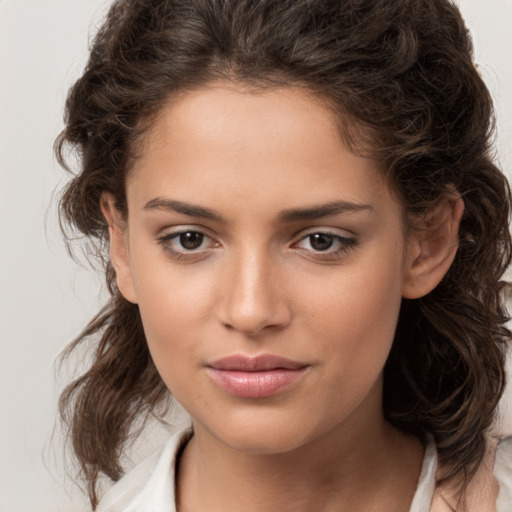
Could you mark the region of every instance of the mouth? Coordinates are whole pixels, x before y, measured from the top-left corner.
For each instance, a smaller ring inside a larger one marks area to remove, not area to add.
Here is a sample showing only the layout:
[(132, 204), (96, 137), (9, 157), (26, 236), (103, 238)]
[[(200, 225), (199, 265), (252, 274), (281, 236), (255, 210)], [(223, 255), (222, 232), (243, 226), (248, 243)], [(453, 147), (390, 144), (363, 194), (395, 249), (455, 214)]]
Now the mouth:
[(220, 359), (206, 365), (207, 374), (215, 384), (232, 395), (239, 397), (252, 398), (260, 398), (272, 396), (287, 389), (303, 378), (310, 365), (277, 356), (265, 355), (254, 357), (249, 357), (241, 355), (235, 355)]

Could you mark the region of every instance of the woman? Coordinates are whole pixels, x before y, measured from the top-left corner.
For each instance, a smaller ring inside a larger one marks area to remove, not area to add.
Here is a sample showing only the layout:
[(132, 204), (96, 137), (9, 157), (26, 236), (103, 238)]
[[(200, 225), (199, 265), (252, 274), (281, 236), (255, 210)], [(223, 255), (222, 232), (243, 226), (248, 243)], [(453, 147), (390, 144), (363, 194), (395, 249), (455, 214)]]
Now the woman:
[[(89, 238), (103, 260), (112, 299), (70, 347), (90, 339), (95, 345), (91, 369), (66, 389), (60, 401), (94, 509), (98, 505), (97, 480), (102, 474), (117, 482), (99, 503), (100, 511), (363, 510), (389, 511), (508, 510), (511, 504), (511, 443), (489, 435), (504, 382), (504, 354), (509, 338), (501, 277), (510, 260), (510, 193), (504, 177), (490, 159), (491, 98), (472, 63), (470, 38), (457, 10), (448, 0), (322, 1), (121, 0), (114, 3), (93, 44), (86, 70), (69, 93), (65, 128), (56, 146), (62, 164), (67, 144), (78, 150), (82, 165), (60, 202), (63, 221)], [(149, 414), (163, 413), (171, 395), (190, 413), (192, 428), (175, 434), (159, 452), (120, 479), (124, 472), (120, 462), (133, 427)]]

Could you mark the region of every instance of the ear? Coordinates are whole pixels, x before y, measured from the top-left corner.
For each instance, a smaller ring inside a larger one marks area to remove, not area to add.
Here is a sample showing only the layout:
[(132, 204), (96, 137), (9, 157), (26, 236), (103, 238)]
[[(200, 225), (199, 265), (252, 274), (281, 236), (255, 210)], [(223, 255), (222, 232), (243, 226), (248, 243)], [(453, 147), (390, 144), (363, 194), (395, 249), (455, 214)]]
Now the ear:
[(438, 285), (449, 269), (455, 257), (458, 247), (458, 234), (460, 222), (464, 211), (464, 202), (457, 192), (450, 192), (421, 220), (410, 231), (407, 247), (405, 273), (402, 292), (403, 298), (415, 299), (426, 295)]
[(117, 285), (122, 295), (129, 301), (133, 303), (137, 303), (129, 259), (129, 254), (127, 242), (128, 235), (126, 222), (121, 213), (116, 207), (114, 197), (108, 193), (103, 193), (100, 200), (100, 206), (103, 214), (109, 225), (110, 255), (111, 261), (115, 271), (116, 277)]

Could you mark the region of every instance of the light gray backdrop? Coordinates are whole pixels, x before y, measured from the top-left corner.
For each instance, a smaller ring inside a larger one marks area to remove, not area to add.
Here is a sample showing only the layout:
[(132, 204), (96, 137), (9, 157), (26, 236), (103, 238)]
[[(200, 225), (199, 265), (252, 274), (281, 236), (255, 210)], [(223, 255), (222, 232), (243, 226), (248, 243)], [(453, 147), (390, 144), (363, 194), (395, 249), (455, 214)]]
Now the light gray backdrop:
[[(110, 2), (105, 0), (0, 0), (0, 385), (0, 512), (70, 512), (83, 510), (85, 501), (77, 494), (70, 496), (72, 485), (63, 486), (62, 465), (58, 434), (53, 452), (48, 445), (56, 414), (56, 398), (62, 383), (54, 378), (53, 361), (62, 348), (79, 330), (99, 306), (98, 279), (93, 272), (78, 268), (68, 257), (60, 239), (54, 207), (50, 207), (53, 193), (65, 180), (64, 174), (54, 161), (52, 153), (53, 140), (61, 128), (62, 108), (66, 90), (79, 73), (85, 61), (88, 38)], [(473, 32), (480, 69), (494, 96), (498, 115), (498, 136), (499, 160), (508, 173), (512, 172), (512, 31), (512, 0), (459, 0), (460, 6)], [(502, 428), (512, 430), (512, 418), (506, 418)], [(48, 218), (45, 233), (45, 214)]]

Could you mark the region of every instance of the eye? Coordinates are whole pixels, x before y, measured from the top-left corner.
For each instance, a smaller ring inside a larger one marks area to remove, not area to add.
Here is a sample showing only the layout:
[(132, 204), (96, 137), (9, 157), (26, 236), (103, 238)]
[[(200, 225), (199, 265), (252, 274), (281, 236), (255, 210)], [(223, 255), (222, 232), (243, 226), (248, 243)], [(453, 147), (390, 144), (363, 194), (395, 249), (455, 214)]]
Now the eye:
[(188, 251), (199, 249), (205, 241), (205, 234), (195, 231), (188, 231), (175, 236), (175, 241), (179, 243), (180, 247)]
[(166, 250), (176, 257), (184, 257), (203, 254), (210, 249), (218, 246), (218, 243), (211, 237), (200, 231), (191, 229), (187, 229), (176, 232), (167, 234), (158, 238), (158, 243)]
[(315, 234), (308, 235), (305, 239), (308, 243), (311, 248), (316, 251), (325, 251), (331, 248), (335, 241), (335, 237), (332, 235), (324, 233), (313, 233)]
[(340, 235), (328, 232), (312, 232), (302, 237), (295, 245), (298, 248), (314, 254), (329, 256), (336, 256), (348, 251), (355, 246), (356, 240), (352, 238), (348, 238)]

